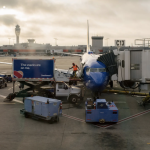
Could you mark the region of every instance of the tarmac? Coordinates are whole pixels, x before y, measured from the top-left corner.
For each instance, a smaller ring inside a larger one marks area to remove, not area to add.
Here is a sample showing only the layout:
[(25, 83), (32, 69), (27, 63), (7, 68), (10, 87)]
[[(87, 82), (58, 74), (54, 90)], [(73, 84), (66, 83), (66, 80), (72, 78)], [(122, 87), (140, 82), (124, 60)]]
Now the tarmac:
[[(119, 110), (119, 119), (118, 123), (114, 124), (85, 123), (85, 111), (84, 102), (87, 97), (91, 97), (91, 93), (87, 89), (85, 90), (84, 101), (79, 105), (74, 105), (66, 102), (65, 99), (60, 98), (60, 100), (64, 100), (63, 103), (63, 114), (60, 118), (60, 122), (56, 123), (50, 124), (45, 121), (36, 120), (31, 118), (26, 118), (20, 114), (20, 110), (24, 107), (22, 102), (22, 98), (16, 98), (11, 102), (3, 102), (4, 98), (10, 93), (12, 92), (12, 83), (8, 83), (6, 88), (0, 89), (0, 119), (1, 117), (0, 126), (0, 149), (5, 150), (25, 150), (29, 149), (36, 150), (78, 150), (91, 150), (95, 149), (102, 150), (149, 150), (150, 148), (150, 120), (149, 122), (150, 114), (150, 106), (148, 103), (145, 107), (138, 105), (137, 101), (141, 100), (144, 97), (135, 96), (113, 93), (102, 93), (100, 98), (105, 99), (108, 101), (114, 101)], [(57, 68), (63, 69), (67, 69), (71, 66), (73, 62), (79, 65), (79, 58), (77, 57), (66, 56), (62, 57), (58, 56), (54, 56), (56, 59), (56, 64)], [(12, 74), (11, 65), (0, 64), (0, 72), (7, 72), (7, 74)], [(5, 62), (12, 62), (11, 57), (1, 57), (0, 61)], [(114, 89), (121, 89), (118, 83), (114, 82)], [(18, 81), (15, 85), (16, 91), (19, 91), (19, 84)], [(48, 58), (47, 56), (42, 58)], [(109, 85), (107, 88), (110, 89)]]

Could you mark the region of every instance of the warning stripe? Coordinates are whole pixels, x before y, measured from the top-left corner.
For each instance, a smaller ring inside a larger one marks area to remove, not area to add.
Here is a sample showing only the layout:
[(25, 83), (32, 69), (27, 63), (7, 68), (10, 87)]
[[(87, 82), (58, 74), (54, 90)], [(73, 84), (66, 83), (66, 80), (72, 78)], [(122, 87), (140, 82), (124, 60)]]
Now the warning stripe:
[[(117, 122), (116, 124), (119, 124), (126, 121), (133, 119), (142, 115), (146, 114), (150, 112), (150, 109), (146, 110), (142, 112), (136, 114), (122, 119)], [(99, 125), (95, 125), (95, 126), (100, 127), (107, 128), (111, 126), (115, 125), (115, 124), (111, 125), (113, 124), (109, 125), (102, 125), (104, 126)]]
[[(118, 122), (114, 124), (102, 125), (97, 125), (95, 124), (94, 126), (103, 128), (107, 128), (117, 124), (119, 124), (126, 121), (133, 119), (140, 116), (150, 112), (150, 109), (149, 109), (147, 110), (146, 110), (142, 112), (136, 114), (122, 119), (118, 121)], [(82, 122), (86, 123), (85, 122), (85, 120), (71, 116), (69, 115), (63, 114), (63, 116), (68, 118)]]
[[(117, 124), (120, 124), (121, 123), (135, 118), (148, 113), (150, 112), (150, 109), (144, 111), (133, 115), (122, 119), (118, 121), (118, 122), (114, 124), (102, 125), (97, 125), (95, 124), (94, 126), (103, 128), (107, 128), (113, 126)], [(67, 118), (75, 120), (81, 122), (86, 123), (85, 120), (71, 116), (66, 114), (62, 113), (62, 117), (63, 116)], [(16, 99), (12, 100), (19, 103), (24, 103), (21, 101)], [(5, 98), (7, 96), (1, 95), (0, 96), (1, 97)]]
[(63, 116), (77, 121), (84, 122), (85, 124), (85, 120), (71, 116), (66, 114), (62, 113)]

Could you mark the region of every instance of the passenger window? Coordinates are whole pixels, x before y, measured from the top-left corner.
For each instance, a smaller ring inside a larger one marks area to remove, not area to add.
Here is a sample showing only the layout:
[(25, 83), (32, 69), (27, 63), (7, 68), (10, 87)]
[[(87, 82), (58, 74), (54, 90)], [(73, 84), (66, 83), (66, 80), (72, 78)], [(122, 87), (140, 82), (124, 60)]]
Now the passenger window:
[(59, 89), (64, 89), (65, 86), (64, 83), (59, 83), (58, 86)]
[(106, 72), (106, 69), (104, 68), (98, 68), (98, 72)]

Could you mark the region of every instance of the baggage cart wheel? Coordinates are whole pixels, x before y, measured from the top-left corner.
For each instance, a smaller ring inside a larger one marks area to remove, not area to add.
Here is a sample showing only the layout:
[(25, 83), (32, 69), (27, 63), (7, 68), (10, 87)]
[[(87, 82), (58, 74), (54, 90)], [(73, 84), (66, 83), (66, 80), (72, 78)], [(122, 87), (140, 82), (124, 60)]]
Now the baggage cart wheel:
[(53, 118), (52, 117), (49, 121), (50, 124), (53, 124), (54, 120), (53, 122)]
[(59, 116), (56, 117), (56, 122), (59, 122)]
[(99, 122), (101, 123), (105, 123), (105, 119), (100, 119)]
[(29, 116), (26, 112), (24, 115), (25, 115), (25, 118), (29, 118)]

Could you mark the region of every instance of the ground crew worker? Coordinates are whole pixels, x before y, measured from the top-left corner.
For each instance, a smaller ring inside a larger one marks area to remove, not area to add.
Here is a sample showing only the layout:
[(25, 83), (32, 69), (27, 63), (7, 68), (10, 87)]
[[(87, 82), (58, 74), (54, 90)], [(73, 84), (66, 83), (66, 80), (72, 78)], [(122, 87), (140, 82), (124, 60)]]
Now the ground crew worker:
[(73, 63), (71, 64), (74, 65), (70, 68), (68, 69), (72, 69), (73, 67), (73, 77), (75, 77), (77, 70), (78, 72), (79, 67)]

